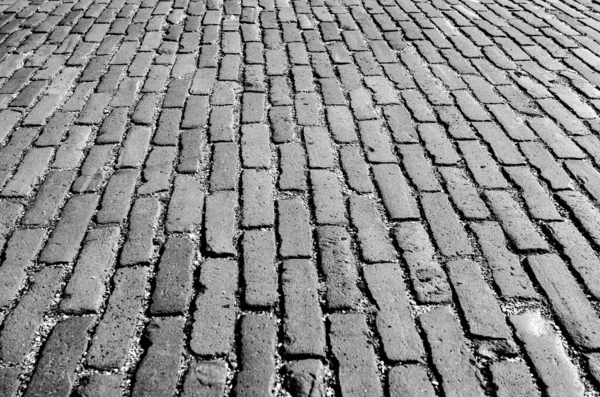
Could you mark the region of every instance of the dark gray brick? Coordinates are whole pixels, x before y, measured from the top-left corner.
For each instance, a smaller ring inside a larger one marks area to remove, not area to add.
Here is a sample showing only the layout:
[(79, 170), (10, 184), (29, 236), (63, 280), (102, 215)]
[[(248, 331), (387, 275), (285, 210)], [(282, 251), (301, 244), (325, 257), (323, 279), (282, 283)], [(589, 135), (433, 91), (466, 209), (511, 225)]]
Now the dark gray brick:
[(389, 262), (394, 261), (396, 257), (396, 253), (391, 243), (387, 237), (388, 231), (374, 202), (370, 198), (363, 196), (351, 196), (350, 201), (350, 213), (353, 225), (358, 229), (357, 236), (363, 260), (370, 263), (379, 262)]
[(403, 278), (401, 268), (396, 264), (381, 263), (368, 266), (363, 269), (364, 275), (370, 294), (374, 299), (378, 308), (376, 316), (376, 327), (383, 344), (383, 351), (387, 359), (393, 362), (404, 361), (421, 361), (425, 354), (424, 348), (413, 319), (406, 289), (403, 283), (398, 281)]
[(161, 207), (157, 198), (153, 197), (143, 197), (135, 200), (131, 211), (128, 234), (121, 253), (119, 264), (124, 265), (144, 264), (150, 262), (154, 251), (154, 245), (153, 241), (158, 225), (158, 219), (161, 211)]
[(447, 396), (459, 396), (463, 395), (476, 396), (485, 396), (485, 391), (481, 374), (475, 364), (475, 359), (467, 344), (458, 320), (448, 306), (442, 306), (420, 316), (420, 321), (426, 335), (427, 340), (432, 350), (432, 358), (433, 364), (441, 377), (441, 388)]
[(167, 241), (157, 267), (154, 289), (152, 296), (152, 303), (150, 307), (150, 313), (154, 315), (163, 315), (184, 314), (187, 310), (192, 295), (194, 247), (194, 243), (189, 238), (181, 236), (171, 236)]
[(203, 218), (203, 206), (204, 196), (201, 185), (193, 176), (185, 175), (178, 175), (175, 179), (173, 193), (170, 200), (168, 210), (166, 224), (166, 229), (171, 232), (190, 232), (201, 226)]
[(0, 334), (0, 359), (6, 362), (20, 363), (25, 359), (25, 355), (31, 350), (36, 334), (44, 320), (44, 316), (49, 309), (53, 296), (60, 291), (64, 270), (56, 267), (47, 267), (32, 275), (29, 279), (30, 285), (26, 293), (20, 300), (18, 304), (5, 319), (3, 323), (3, 328)]
[(234, 340), (234, 331), (237, 312), (235, 295), (238, 287), (238, 267), (236, 262), (228, 260), (209, 259), (201, 265), (199, 282), (202, 288), (196, 299), (196, 307), (190, 344), (192, 351), (200, 355), (228, 354), (231, 350)]
[(87, 357), (87, 364), (98, 369), (109, 369), (122, 367), (126, 362), (133, 339), (135, 335), (139, 317), (143, 308), (148, 274), (148, 269), (140, 268), (126, 268), (117, 270), (113, 278), (114, 289), (109, 299), (102, 319), (96, 328)]
[(98, 313), (103, 303), (106, 290), (106, 282), (112, 274), (121, 230), (117, 227), (106, 228), (90, 230), (85, 240), (84, 245), (72, 275), (65, 289), (65, 297), (60, 304), (60, 309), (64, 312), (74, 314), (82, 314), (90, 312)]
[(61, 218), (41, 253), (40, 257), (40, 261), (48, 263), (72, 262), (75, 260), (88, 225), (99, 201), (99, 196), (90, 194), (89, 195), (73, 196), (67, 202), (61, 214)]
[(37, 396), (46, 394), (58, 396), (69, 396), (73, 387), (78, 363), (86, 348), (88, 339), (95, 317), (73, 317), (59, 322), (55, 327), (43, 348), (31, 380), (24, 395), (29, 396)]
[(243, 241), (243, 276), (245, 283), (243, 299), (245, 304), (251, 307), (272, 307), (278, 300), (278, 277), (274, 263), (276, 253), (275, 236), (272, 231), (264, 230), (249, 230), (244, 232)]
[(278, 201), (278, 235), (280, 239), (280, 245), (279, 252), (281, 256), (285, 258), (304, 257), (311, 257), (312, 253), (312, 233), (310, 223), (310, 214), (308, 209), (300, 198), (290, 198)]
[(236, 232), (236, 212), (238, 205), (238, 198), (236, 193), (231, 191), (217, 191), (206, 197), (205, 234), (206, 250), (215, 255), (236, 255), (237, 252), (234, 240)]
[(286, 356), (293, 357), (323, 357), (325, 353), (325, 329), (318, 300), (318, 280), (316, 268), (310, 260), (296, 259), (289, 259), (284, 262), (282, 275), (283, 315), (283, 348)]
[(535, 310), (511, 316), (510, 321), (516, 330), (516, 335), (523, 343), (524, 349), (532, 363), (536, 374), (544, 388), (549, 395), (581, 395), (584, 391), (584, 386), (580, 380), (578, 371), (569, 358), (553, 326), (544, 319), (539, 311)]
[(367, 338), (368, 331), (365, 314), (340, 314), (336, 313), (329, 316), (330, 330), (329, 334), (332, 352), (338, 364), (337, 372), (342, 396), (347, 397), (352, 397), (364, 395), (378, 396), (383, 394), (377, 370), (375, 353)]
[(152, 318), (145, 332), (145, 337), (148, 341), (149, 346), (136, 371), (135, 380), (133, 384), (132, 396), (159, 396), (172, 395), (176, 390), (178, 378), (178, 371), (182, 364), (182, 354), (184, 350), (184, 335), (183, 328), (186, 322), (180, 317), (168, 317), (164, 318)]

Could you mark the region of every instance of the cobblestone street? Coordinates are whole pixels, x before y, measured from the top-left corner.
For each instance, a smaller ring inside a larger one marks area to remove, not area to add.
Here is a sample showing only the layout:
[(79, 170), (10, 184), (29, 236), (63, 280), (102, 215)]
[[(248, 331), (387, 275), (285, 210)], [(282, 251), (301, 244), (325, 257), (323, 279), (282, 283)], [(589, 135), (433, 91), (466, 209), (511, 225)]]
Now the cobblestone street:
[(588, 0), (0, 0), (0, 396), (153, 397), (259, 397), (600, 396), (600, 1)]

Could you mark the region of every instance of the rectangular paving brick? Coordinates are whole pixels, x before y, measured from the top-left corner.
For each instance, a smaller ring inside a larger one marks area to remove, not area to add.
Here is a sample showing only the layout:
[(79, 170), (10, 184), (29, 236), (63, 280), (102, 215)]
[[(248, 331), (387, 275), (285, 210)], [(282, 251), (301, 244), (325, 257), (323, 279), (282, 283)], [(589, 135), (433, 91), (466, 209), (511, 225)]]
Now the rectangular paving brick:
[(125, 364), (130, 350), (144, 303), (145, 292), (149, 270), (139, 267), (137, 268), (127, 268), (119, 269), (113, 277), (114, 289), (109, 299), (104, 314), (93, 335), (87, 358), (87, 364), (92, 367), (102, 369), (119, 368)]
[(401, 281), (403, 277), (399, 266), (395, 264), (382, 263), (369, 266), (363, 269), (365, 278), (369, 291), (374, 298), (378, 308), (376, 316), (376, 326), (383, 343), (383, 350), (387, 359), (394, 362), (400, 361), (421, 360), (425, 353), (423, 345), (418, 333), (412, 316), (405, 286)]
[(201, 264), (199, 283), (203, 286), (202, 291), (196, 298), (196, 309), (194, 313), (194, 319), (190, 345), (193, 352), (202, 355), (226, 354), (231, 351), (234, 340), (235, 323), (237, 315), (237, 306), (234, 298), (238, 287), (238, 268), (235, 261), (219, 259), (210, 259)]
[(329, 334), (332, 352), (339, 365), (337, 369), (342, 396), (374, 395), (382, 395), (382, 390), (376, 367), (376, 358), (372, 346), (368, 343), (367, 336), (368, 330), (366, 322), (366, 317), (362, 314), (336, 314), (329, 316), (330, 326)]
[(40, 255), (40, 261), (48, 263), (73, 262), (77, 255), (82, 241), (92, 216), (95, 210), (99, 200), (98, 195), (88, 194), (87, 195), (75, 196), (71, 197), (67, 202), (61, 213), (61, 218), (45, 246)]
[(302, 259), (289, 259), (283, 262), (282, 282), (283, 310), (284, 353), (289, 357), (300, 356), (323, 357), (325, 353), (325, 328), (322, 318), (323, 317), (318, 300), (318, 278), (316, 268), (310, 260)]
[(20, 300), (18, 304), (5, 319), (3, 323), (3, 328), (0, 334), (0, 359), (6, 362), (21, 363), (32, 347), (35, 336), (44, 320), (44, 316), (49, 308), (51, 300), (61, 287), (61, 282), (65, 270), (55, 267), (46, 267), (32, 275), (29, 280), (30, 285), (26, 293)]
[(275, 265), (276, 248), (274, 232), (267, 230), (245, 230), (242, 240), (243, 252), (243, 278), (245, 282), (244, 289), (243, 300), (246, 305), (259, 308), (264, 307), (270, 307), (276, 304), (278, 300), (278, 276)]
[(174, 315), (186, 313), (192, 294), (193, 272), (193, 262), (195, 245), (189, 238), (181, 236), (174, 236), (169, 238), (165, 244), (164, 249), (157, 266), (156, 271), (154, 290), (151, 299), (150, 313), (154, 315)]
[(106, 282), (112, 274), (120, 235), (120, 230), (117, 226), (90, 230), (86, 238), (74, 271), (65, 289), (65, 297), (60, 304), (61, 311), (73, 314), (82, 314), (90, 312), (98, 313), (103, 303), (106, 290)]

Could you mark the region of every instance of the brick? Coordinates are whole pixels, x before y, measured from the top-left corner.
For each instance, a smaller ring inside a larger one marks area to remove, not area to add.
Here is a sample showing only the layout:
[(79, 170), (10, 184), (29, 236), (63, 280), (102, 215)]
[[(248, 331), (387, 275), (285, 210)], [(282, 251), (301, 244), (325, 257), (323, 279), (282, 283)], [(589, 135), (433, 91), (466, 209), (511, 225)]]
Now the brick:
[(448, 306), (442, 306), (420, 316), (420, 321), (432, 352), (432, 362), (441, 377), (441, 388), (446, 396), (459, 396), (463, 395), (478, 396), (485, 396), (485, 390), (483, 384), (483, 379), (476, 366), (474, 358), (466, 342), (458, 321)]
[(559, 221), (563, 219), (559, 212), (547, 193), (527, 168), (523, 167), (506, 167), (505, 170), (509, 177), (521, 190), (524, 201), (529, 212), (534, 219), (550, 221), (554, 220)]
[(600, 292), (596, 281), (599, 276), (598, 269), (595, 264), (599, 262), (594, 251), (586, 240), (573, 224), (565, 222), (556, 222), (548, 225), (554, 237), (563, 248), (563, 254), (568, 258), (571, 265), (581, 278), (589, 291), (594, 296), (599, 296)]
[(580, 118), (574, 115), (567, 109), (557, 101), (553, 99), (541, 99), (536, 102), (548, 113), (553, 116), (560, 125), (571, 135), (586, 135), (590, 132), (580, 119)]
[(330, 340), (332, 353), (338, 363), (337, 371), (342, 396), (353, 397), (363, 395), (382, 395), (383, 393), (377, 371), (375, 354), (367, 339), (368, 330), (366, 322), (366, 317), (362, 314), (336, 314), (329, 315), (330, 327)]
[(547, 118), (533, 118), (527, 121), (531, 127), (535, 132), (552, 151), (556, 157), (565, 159), (566, 158), (583, 158), (584, 154), (580, 148), (562, 132), (558, 126)]
[(200, 355), (228, 354), (231, 350), (234, 340), (234, 329), (237, 312), (235, 295), (238, 287), (238, 267), (236, 262), (222, 259), (210, 259), (202, 263), (199, 282), (202, 288), (196, 299), (196, 307), (192, 329), (190, 345), (193, 352)]
[(159, 103), (160, 97), (158, 94), (152, 93), (147, 93), (142, 96), (135, 109), (131, 117), (131, 121), (136, 123), (141, 124), (147, 125), (152, 123)]
[(51, 300), (61, 287), (61, 281), (64, 270), (60, 268), (47, 267), (29, 277), (30, 286), (17, 305), (5, 319), (3, 323), (3, 328), (0, 334), (0, 359), (6, 362), (20, 363), (24, 360), (25, 356), (30, 350), (35, 336), (44, 320), (44, 316), (49, 308)]
[(317, 125), (322, 119), (319, 110), (319, 105), (320, 103), (315, 93), (305, 93), (301, 92), (296, 94), (295, 103), (295, 107), (298, 125), (306, 126), (309, 125)]
[(161, 208), (159, 201), (154, 197), (143, 197), (135, 200), (131, 211), (128, 234), (121, 253), (119, 264), (124, 265), (145, 264), (151, 261), (154, 248), (153, 240), (155, 235)]
[(490, 213), (486, 205), (480, 197), (474, 185), (468, 177), (463, 169), (452, 167), (440, 167), (439, 170), (444, 179), (452, 201), (460, 211), (465, 218), (472, 219), (485, 219), (489, 217)]
[(399, 366), (391, 368), (388, 377), (388, 385), (390, 396), (395, 397), (399, 397), (405, 395), (411, 395), (417, 397), (431, 397), (435, 396), (435, 391), (428, 377), (427, 372), (425, 369), (417, 365), (409, 365), (405, 366)]
[(326, 295), (326, 307), (333, 309), (348, 309), (354, 307), (361, 295), (356, 285), (357, 279), (357, 275), (354, 257), (350, 245), (351, 240), (348, 233), (344, 228), (336, 226), (322, 226), (317, 229), (319, 251), (320, 255), (320, 264), (325, 277)]
[(392, 136), (397, 143), (418, 143), (418, 137), (415, 125), (410, 113), (409, 113), (408, 109), (403, 106), (392, 105), (383, 107), (383, 112), (387, 120), (392, 133)]
[(182, 354), (184, 350), (184, 337), (183, 328), (185, 323), (183, 318), (178, 317), (153, 318), (145, 331), (145, 337), (149, 341), (149, 346), (137, 369), (132, 391), (132, 396), (162, 396), (172, 394), (176, 391), (179, 369), (182, 364)]
[(165, 147), (155, 146), (150, 153), (144, 165), (144, 168), (142, 172), (142, 184), (138, 187), (137, 194), (148, 194), (169, 190), (169, 181), (173, 168), (177, 152), (177, 148), (173, 147)]
[(42, 176), (48, 166), (53, 154), (53, 148), (33, 148), (24, 157), (16, 172), (3, 189), (1, 195), (4, 197), (27, 197), (32, 193)]
[(229, 191), (221, 191), (213, 193), (206, 198), (206, 211), (205, 230), (206, 250), (215, 255), (236, 255), (236, 250), (234, 241), (236, 230), (237, 193)]
[(374, 109), (370, 95), (366, 89), (360, 88), (350, 91), (350, 105), (353, 112), (354, 116), (357, 120), (364, 120), (375, 119), (377, 118), (377, 114)]
[(46, 229), (27, 229), (23, 230), (17, 230), (13, 233), (4, 250), (4, 258), (2, 266), (0, 268), (0, 274), (2, 281), (2, 288), (0, 292), (0, 307), (5, 308), (16, 298), (19, 291), (23, 286), (27, 278), (27, 272), (34, 263), (35, 258), (43, 246), (43, 240), (46, 235)]
[(539, 311), (535, 310), (511, 316), (510, 321), (515, 328), (517, 338), (521, 340), (540, 382), (549, 395), (559, 395), (564, 394), (579, 395), (583, 393), (584, 387), (579, 378), (578, 371), (569, 358), (555, 330), (541, 315)]
[(259, 123), (264, 121), (265, 117), (265, 109), (264, 104), (265, 98), (265, 94), (259, 93), (246, 92), (243, 96), (242, 104), (242, 108), (241, 121), (245, 123)]
[(241, 328), (240, 371), (238, 374), (236, 383), (233, 390), (234, 395), (239, 396), (251, 396), (268, 395), (274, 383), (275, 365), (274, 355), (275, 353), (276, 331), (275, 320), (266, 315), (256, 314), (245, 314), (241, 320)]
[(556, 190), (572, 189), (573, 185), (573, 181), (563, 169), (556, 161), (552, 155), (538, 142), (522, 142), (519, 146), (531, 164), (539, 173), (541, 178), (548, 183), (551, 189)]
[(245, 168), (269, 168), (271, 155), (269, 143), (269, 132), (265, 124), (248, 124), (242, 126), (241, 133), (242, 163)]
[(268, 171), (262, 170), (255, 170), (249, 169), (242, 172), (242, 226), (247, 227), (270, 226), (274, 224), (273, 190), (272, 179)]
[(122, 169), (116, 171), (111, 177), (106, 187), (101, 204), (100, 209), (97, 214), (96, 217), (98, 223), (120, 223), (124, 221), (128, 214), (133, 194), (135, 189), (135, 185), (139, 176), (139, 171), (135, 170)]
[(484, 280), (479, 264), (473, 261), (460, 259), (448, 262), (447, 266), (449, 278), (467, 322), (469, 331), (472, 335), (489, 340), (489, 349), (509, 354), (516, 352), (516, 347), (512, 341), (511, 333), (506, 324), (504, 316), (490, 288)]
[[(64, 136), (69, 129), (69, 127), (73, 122), (76, 116), (74, 113), (68, 113), (59, 111), (55, 113), (46, 125), (37, 139), (35, 143), (36, 146), (55, 146), (59, 145)], [(5, 119), (2, 125), (7, 125)]]
[(387, 238), (388, 232), (386, 227), (373, 201), (367, 197), (361, 196), (352, 196), (350, 199), (350, 213), (353, 225), (358, 229), (358, 240), (363, 260), (370, 263), (381, 262), (392, 262), (396, 257), (396, 253), (392, 245)]
[(500, 172), (494, 160), (480, 143), (475, 141), (461, 141), (457, 143), (465, 159), (468, 168), (471, 172), (475, 180), (481, 187), (488, 188), (507, 188), (508, 184), (506, 180)]
[[(285, 387), (292, 395), (310, 395), (311, 393), (316, 396), (325, 396), (325, 387), (324, 389), (325, 378), (323, 366), (319, 360), (311, 359), (304, 359), (287, 363), (283, 369), (286, 378)], [(304, 14), (299, 15), (303, 16)]]
[(346, 211), (342, 194), (340, 189), (340, 185), (335, 173), (325, 170), (311, 170), (310, 177), (313, 193), (313, 200), (315, 208), (315, 215), (316, 223), (321, 225), (326, 224), (335, 224), (342, 225), (347, 224)]
[(527, 260), (529, 266), (548, 298), (555, 314), (575, 344), (584, 349), (595, 349), (599, 342), (598, 327), (600, 320), (576, 281), (567, 268), (564, 262), (556, 254), (530, 255)]
[(233, 141), (234, 134), (233, 129), (233, 108), (229, 106), (223, 107), (216, 107), (212, 109), (209, 122), (209, 134), (211, 142), (229, 141)]
[(193, 360), (185, 376), (182, 391), (182, 396), (189, 397), (196, 395), (203, 395), (209, 397), (217, 397), (222, 395), (225, 389), (227, 378), (227, 364), (223, 361), (219, 360), (207, 361)]
[(111, 112), (104, 120), (97, 134), (96, 141), (99, 144), (120, 143), (125, 133), (126, 129), (128, 110), (127, 108), (114, 108)]
[(435, 108), (439, 115), (441, 123), (444, 124), (450, 136), (456, 139), (475, 139), (476, 137), (474, 131), (457, 107), (451, 106), (439, 106)]
[(383, 263), (369, 266), (363, 269), (366, 282), (370, 293), (373, 297), (379, 310), (376, 315), (376, 327), (382, 341), (384, 353), (387, 359), (393, 362), (404, 361), (421, 361), (425, 354), (424, 348), (413, 319), (406, 289), (403, 283), (397, 281), (403, 279), (400, 267), (396, 264)]
[(90, 150), (85, 160), (80, 169), (80, 176), (73, 182), (72, 191), (78, 193), (84, 193), (95, 192), (99, 190), (104, 181), (106, 171), (105, 170), (105, 166), (109, 161), (114, 149), (114, 145), (95, 145)]
[(351, 188), (360, 193), (369, 193), (373, 191), (373, 185), (370, 179), (368, 167), (362, 156), (358, 147), (349, 145), (345, 145), (340, 147), (339, 155), (342, 168), (346, 177), (347, 182)]
[(213, 154), (210, 181), (210, 191), (227, 190), (235, 190), (237, 187), (237, 172), (239, 167), (238, 162), (238, 148), (236, 143), (216, 143), (213, 147)]
[(139, 126), (132, 126), (127, 135), (124, 142), (117, 161), (117, 167), (122, 168), (137, 168), (142, 166), (148, 150), (149, 143), (151, 136), (151, 130), (149, 127)]
[(493, 153), (502, 165), (524, 165), (525, 163), (523, 156), (521, 155), (516, 146), (496, 124), (492, 123), (474, 123), (474, 126), (484, 139), (490, 146)]
[(21, 370), (17, 367), (6, 367), (1, 369), (0, 370), (0, 392), (4, 395), (11, 396), (16, 394), (20, 385), (19, 378), (18, 380)]
[(435, 240), (442, 254), (449, 256), (471, 254), (473, 250), (467, 234), (451, 206), (445, 194), (441, 193), (422, 193), (421, 202), (424, 210), (425, 216), (430, 225)]
[(382, 198), (383, 203), (391, 220), (410, 220), (419, 218), (419, 212), (416, 205), (416, 202), (411, 193), (408, 185), (398, 166), (394, 164), (377, 164), (372, 167), (374, 178)]
[(307, 162), (304, 150), (300, 144), (296, 142), (291, 142), (279, 146), (280, 171), (278, 185), (281, 190), (291, 190), (306, 191), (307, 187), (306, 177), (305, 173), (306, 173)]
[(273, 129), (272, 139), (276, 143), (281, 143), (291, 141), (295, 136), (293, 119), (291, 111), (291, 107), (285, 106), (275, 106), (270, 108), (269, 113), (269, 120)]
[(65, 289), (65, 297), (60, 304), (60, 308), (63, 312), (73, 314), (82, 314), (90, 312), (98, 313), (103, 303), (106, 290), (106, 282), (112, 274), (121, 230), (117, 227), (106, 228), (90, 230), (85, 240), (83, 248), (79, 257), (74, 271)]
[(539, 394), (532, 379), (528, 367), (522, 362), (500, 361), (492, 364), (490, 368), (492, 376), (492, 381), (499, 397), (506, 397), (514, 395), (529, 396), (538, 396)]
[(365, 149), (367, 160), (372, 163), (393, 163), (397, 162), (396, 157), (392, 151), (392, 149), (387, 128), (383, 127), (383, 121), (379, 119), (377, 120), (364, 120), (358, 122), (360, 138)]
[(600, 180), (600, 173), (589, 162), (582, 160), (569, 160), (564, 163), (569, 171), (573, 176), (596, 201), (600, 198), (600, 190), (597, 185)]
[(318, 281), (316, 269), (310, 260), (290, 259), (283, 262), (282, 284), (283, 298), (283, 324), (284, 342), (283, 346), (286, 356), (291, 357), (301, 356), (318, 357), (323, 357), (325, 353), (325, 329), (322, 319), (322, 313), (318, 301), (317, 287)]
[(190, 232), (194, 230), (202, 224), (202, 220), (204, 195), (198, 182), (193, 176), (183, 175), (179, 175), (175, 178), (174, 189), (169, 204), (166, 223), (166, 229), (171, 232)]
[(279, 253), (281, 257), (285, 258), (312, 257), (312, 232), (310, 224), (310, 214), (308, 209), (300, 198), (290, 198), (278, 201), (278, 227), (277, 231), (280, 239), (280, 244)]
[(177, 146), (180, 132), (179, 126), (181, 122), (182, 112), (180, 109), (164, 109), (164, 107), (158, 120), (158, 124), (152, 142), (156, 145), (170, 145)]
[(121, 387), (120, 387), (123, 380), (123, 376), (119, 374), (104, 374), (94, 373), (82, 379), (81, 382), (76, 390), (79, 394), (91, 397), (99, 397), (105, 395), (117, 394), (120, 393)]
[(510, 138), (517, 141), (530, 141), (535, 140), (535, 136), (532, 130), (526, 125), (522, 119), (515, 115), (515, 113), (506, 105), (490, 105), (488, 107), (505, 130)]
[(431, 192), (440, 191), (441, 187), (432, 169), (424, 155), (423, 150), (419, 145), (397, 145), (402, 158), (402, 163), (412, 183), (416, 185), (417, 190), (424, 192)]
[(544, 250), (548, 249), (548, 245), (541, 235), (535, 228), (534, 224), (528, 219), (526, 215), (509, 193), (504, 191), (487, 191), (485, 194), (493, 213), (497, 216), (502, 227), (507, 234), (509, 238), (518, 250)]
[(425, 147), (433, 157), (433, 160), (436, 165), (453, 165), (459, 162), (460, 158), (456, 151), (440, 126), (436, 124), (420, 124), (418, 128), (419, 135), (425, 143)]
[(308, 164), (310, 168), (333, 168), (334, 164), (334, 161), (330, 138), (327, 129), (323, 127), (304, 127), (303, 131), (308, 155)]
[(80, 163), (83, 157), (90, 136), (92, 132), (91, 128), (87, 126), (79, 126), (75, 125), (70, 128), (67, 139), (59, 146), (52, 164), (52, 168), (76, 168)]
[(34, 396), (49, 393), (53, 395), (69, 395), (74, 385), (73, 381), (79, 361), (87, 346), (88, 334), (96, 317), (74, 317), (59, 322), (54, 328), (42, 350), (35, 370), (24, 396)]
[(87, 194), (89, 195), (74, 196), (69, 199), (62, 211), (61, 218), (41, 253), (40, 257), (40, 261), (47, 263), (73, 262), (75, 260), (88, 225), (97, 205), (99, 197), (97, 195)]
[(264, 307), (272, 307), (278, 300), (278, 277), (274, 263), (276, 252), (275, 237), (273, 231), (263, 230), (249, 230), (244, 232), (242, 243), (243, 245), (243, 277), (245, 281), (245, 286), (243, 298), (246, 305), (259, 308)]
[(113, 280), (115, 287), (108, 301), (104, 316), (95, 331), (87, 357), (87, 362), (90, 366), (101, 369), (120, 368), (125, 362), (135, 333), (139, 315), (142, 309), (148, 272), (145, 268), (126, 268), (117, 270)]
[(326, 109), (327, 118), (333, 138), (338, 143), (351, 143), (357, 141), (356, 129), (352, 118), (352, 114), (347, 107), (329, 106)]

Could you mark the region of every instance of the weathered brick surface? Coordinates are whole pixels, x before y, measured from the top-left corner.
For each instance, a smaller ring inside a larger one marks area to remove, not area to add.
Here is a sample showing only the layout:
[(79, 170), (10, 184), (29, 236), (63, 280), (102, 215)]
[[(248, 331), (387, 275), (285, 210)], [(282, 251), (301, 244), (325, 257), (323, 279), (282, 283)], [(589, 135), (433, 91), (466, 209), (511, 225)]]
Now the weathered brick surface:
[[(0, 367), (0, 395), (28, 395), (273, 395), (416, 395), (593, 395), (598, 393), (598, 370), (595, 303), (599, 293), (600, 200), (600, 56), (596, 3), (592, 2), (471, 2), (426, 0), (261, 1), (37, 1), (7, 0), (0, 4), (0, 284), (1, 350), (10, 357)], [(48, 352), (62, 324), (93, 321), (89, 328), (59, 354)], [(543, 312), (544, 321), (531, 314), (531, 306)]]

